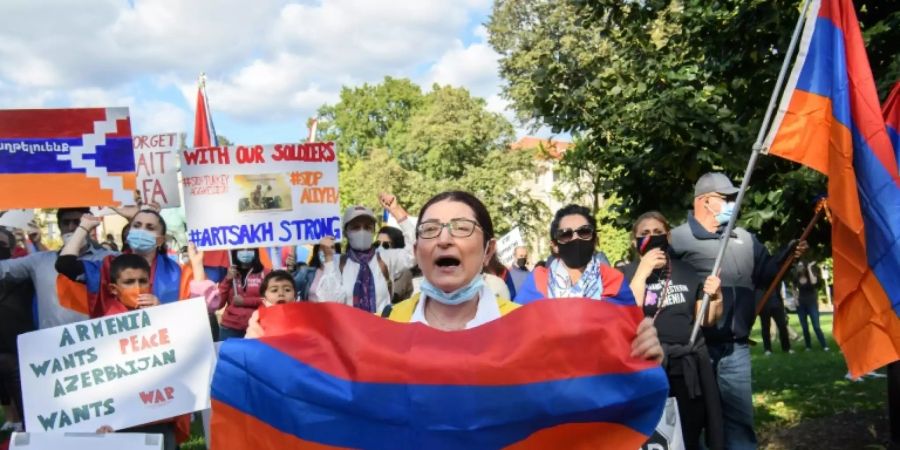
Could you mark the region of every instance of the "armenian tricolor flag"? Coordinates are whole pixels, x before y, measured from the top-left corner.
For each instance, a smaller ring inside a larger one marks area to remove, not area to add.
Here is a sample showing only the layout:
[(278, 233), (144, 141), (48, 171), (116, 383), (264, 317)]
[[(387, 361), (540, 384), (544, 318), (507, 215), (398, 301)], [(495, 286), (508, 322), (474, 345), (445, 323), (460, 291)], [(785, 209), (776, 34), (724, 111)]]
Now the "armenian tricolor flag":
[(128, 108), (93, 108), (89, 109), (56, 109), (0, 110), (0, 192), (8, 193), (0, 198), (0, 209), (31, 208), (82, 207), (89, 205), (107, 205), (134, 204), (135, 169)]
[(900, 160), (900, 80), (894, 84), (894, 85), (883, 107), (883, 114), (886, 122), (888, 133), (894, 148), (896, 158)]
[(338, 303), (298, 303), (260, 309), (260, 320), (268, 334), (264, 339), (229, 340), (222, 346), (212, 386), (212, 448), (217, 450), (302, 448), (429, 449), (459, 449), (638, 448), (646, 441), (661, 417), (668, 390), (665, 373), (658, 365), (630, 357), (631, 343), (642, 314), (637, 308), (579, 298), (533, 302), (481, 327), (455, 332), (442, 332), (424, 325), (393, 322)]
[(900, 182), (896, 157), (889, 139), (853, 4), (848, 0), (813, 0), (806, 20), (799, 51), (776, 117), (766, 141), (768, 152), (806, 165), (829, 176), (829, 198), (833, 220), (832, 238), (834, 265), (834, 336), (843, 351), (852, 376), (857, 377), (900, 358), (900, 265)]

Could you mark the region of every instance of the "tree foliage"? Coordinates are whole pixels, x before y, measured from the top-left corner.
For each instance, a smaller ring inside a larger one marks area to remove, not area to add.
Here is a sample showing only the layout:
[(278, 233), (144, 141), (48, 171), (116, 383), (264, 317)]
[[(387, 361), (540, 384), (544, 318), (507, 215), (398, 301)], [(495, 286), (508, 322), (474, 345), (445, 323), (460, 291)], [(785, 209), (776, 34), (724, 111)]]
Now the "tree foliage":
[(509, 145), (514, 137), (512, 125), (499, 114), (487, 111), (485, 100), (471, 96), (466, 89), (435, 85), (427, 94), (409, 80), (388, 78), (380, 84), (342, 90), (341, 99), (336, 105), (324, 105), (320, 110), (320, 138), (337, 141), (340, 161), (340, 193), (343, 206), (359, 204), (377, 208), (377, 192), (386, 191), (395, 193), (410, 213), (415, 215), (427, 199), (444, 190), (457, 189), (472, 192), (486, 204), (493, 218), (496, 232), (500, 235), (519, 225), (526, 232), (541, 228), (548, 214), (544, 206), (516, 187), (532, 170), (535, 155), (531, 152), (510, 150)]
[[(647, 0), (643, 1), (599, 0), (496, 0), (488, 27), (492, 46), (500, 53), (500, 73), (506, 81), (504, 92), (523, 121), (540, 121), (558, 132), (571, 132), (577, 146), (566, 154), (564, 164), (575, 169), (589, 167), (592, 181), (579, 184), (586, 193), (616, 194), (621, 201), (612, 217), (621, 226), (629, 226), (636, 216), (648, 210), (662, 210), (675, 224), (683, 220), (691, 202), (693, 182), (703, 173), (714, 169), (728, 173), (737, 184), (743, 174), (798, 13), (798, 0)], [(766, 240), (784, 242), (795, 237), (813, 214), (813, 198), (826, 190), (825, 178), (780, 158), (762, 156), (743, 207), (742, 221)], [(900, 40), (899, 13), (874, 1), (858, 1), (860, 21), (865, 25), (873, 71), (883, 90), (898, 71), (897, 44)], [(822, 226), (814, 241), (827, 242), (827, 230)]]

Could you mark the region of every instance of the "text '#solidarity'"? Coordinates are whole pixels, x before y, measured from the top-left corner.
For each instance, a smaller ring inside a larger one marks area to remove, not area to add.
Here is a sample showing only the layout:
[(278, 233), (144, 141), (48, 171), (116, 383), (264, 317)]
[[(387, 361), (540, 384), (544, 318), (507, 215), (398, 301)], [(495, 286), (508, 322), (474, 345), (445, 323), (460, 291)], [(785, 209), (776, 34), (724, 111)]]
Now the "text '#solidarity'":
[(337, 239), (341, 239), (340, 220), (339, 216), (305, 219), (283, 220), (276, 222), (264, 222), (256, 224), (242, 225), (228, 225), (189, 230), (189, 239), (201, 248), (226, 245), (236, 246), (267, 243), (276, 241), (281, 242), (289, 242), (295, 240), (319, 240), (326, 236), (333, 236)]

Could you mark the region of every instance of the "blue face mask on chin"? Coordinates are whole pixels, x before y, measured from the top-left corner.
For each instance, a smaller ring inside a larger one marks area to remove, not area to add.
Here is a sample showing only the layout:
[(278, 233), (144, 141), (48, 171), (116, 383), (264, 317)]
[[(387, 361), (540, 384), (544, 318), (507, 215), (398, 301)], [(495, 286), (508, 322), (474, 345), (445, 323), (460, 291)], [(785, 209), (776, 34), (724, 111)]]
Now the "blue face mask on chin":
[(723, 204), (722, 209), (715, 217), (717, 221), (720, 225), (726, 225), (730, 221), (735, 209), (735, 202), (731, 201)]
[(455, 305), (459, 305), (474, 298), (482, 289), (484, 284), (484, 276), (479, 272), (466, 286), (449, 293), (444, 292), (430, 283), (426, 278), (422, 280), (420, 287), (421, 292), (428, 298), (432, 299), (440, 303), (451, 306)]
[[(423, 278), (420, 287), (420, 291), (426, 296), (440, 303), (451, 306), (459, 305), (474, 298), (483, 288), (484, 284), (484, 276), (480, 271), (467, 285), (449, 293), (445, 292), (431, 284), (427, 278)], [(487, 247), (485, 247), (482, 258), (481, 267), (483, 268), (486, 257)]]

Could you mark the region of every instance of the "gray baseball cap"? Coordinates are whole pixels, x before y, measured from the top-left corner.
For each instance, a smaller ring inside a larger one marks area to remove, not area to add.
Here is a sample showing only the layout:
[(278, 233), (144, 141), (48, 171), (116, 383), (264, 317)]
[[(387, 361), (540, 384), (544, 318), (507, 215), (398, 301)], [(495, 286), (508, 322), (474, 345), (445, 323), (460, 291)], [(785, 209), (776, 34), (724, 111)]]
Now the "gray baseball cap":
[(694, 198), (711, 193), (718, 193), (727, 196), (736, 195), (740, 190), (734, 186), (729, 178), (725, 174), (717, 172), (710, 172), (701, 176), (695, 184), (694, 193)]
[(377, 222), (376, 218), (372, 210), (364, 206), (359, 205), (355, 205), (347, 208), (343, 216), (342, 223), (344, 227), (351, 221), (359, 217), (363, 216), (368, 217)]

